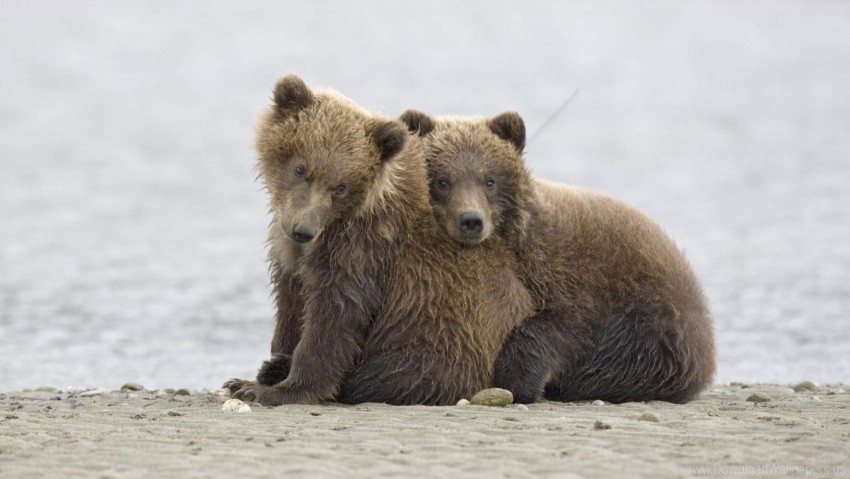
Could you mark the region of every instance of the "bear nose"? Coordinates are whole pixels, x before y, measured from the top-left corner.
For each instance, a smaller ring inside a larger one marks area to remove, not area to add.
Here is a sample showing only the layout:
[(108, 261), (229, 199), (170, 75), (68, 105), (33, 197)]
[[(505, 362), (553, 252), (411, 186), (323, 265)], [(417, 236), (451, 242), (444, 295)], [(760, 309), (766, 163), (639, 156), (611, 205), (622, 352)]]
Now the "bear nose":
[(464, 212), (459, 217), (459, 227), (461, 231), (469, 235), (478, 235), (483, 229), (484, 224), (481, 214), (477, 212)]
[(297, 224), (293, 229), (292, 235), (293, 239), (299, 243), (304, 243), (308, 242), (314, 238), (316, 233), (315, 228), (311, 226), (307, 225)]

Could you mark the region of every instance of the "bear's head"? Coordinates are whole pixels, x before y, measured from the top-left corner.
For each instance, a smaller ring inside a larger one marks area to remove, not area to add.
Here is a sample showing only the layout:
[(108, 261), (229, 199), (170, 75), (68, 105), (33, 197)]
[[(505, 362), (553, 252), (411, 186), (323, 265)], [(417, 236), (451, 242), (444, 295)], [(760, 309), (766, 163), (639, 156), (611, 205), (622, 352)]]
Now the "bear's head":
[(316, 238), (332, 223), (356, 216), (368, 208), (382, 193), (380, 189), (391, 188), (383, 174), (386, 168), (403, 149), (409, 135), (402, 123), (374, 117), (346, 98), (332, 91), (322, 90), (312, 91), (299, 76), (289, 75), (279, 80), (274, 89), (274, 104), (263, 113), (258, 123), (256, 145), (259, 156), (259, 170), (271, 197), (271, 208), (284, 233), (297, 243), (307, 243)]
[(495, 233), (504, 237), (524, 232), (528, 218), (527, 204), (530, 193), (531, 176), (525, 165), (522, 153), (525, 143), (525, 127), (522, 118), (516, 112), (506, 112), (491, 118), (434, 118), (415, 110), (407, 110), (400, 118), (411, 132), (421, 136), (429, 177), (431, 205), (436, 219), (454, 240), (466, 245), (474, 245), (482, 242)]

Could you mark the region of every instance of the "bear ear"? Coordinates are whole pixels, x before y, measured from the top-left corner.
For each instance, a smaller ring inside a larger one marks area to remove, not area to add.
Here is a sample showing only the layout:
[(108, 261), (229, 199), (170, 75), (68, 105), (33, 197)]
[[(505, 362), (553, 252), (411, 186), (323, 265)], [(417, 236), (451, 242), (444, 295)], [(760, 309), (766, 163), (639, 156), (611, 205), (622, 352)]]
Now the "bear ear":
[(274, 90), (274, 102), (279, 112), (285, 115), (295, 113), (308, 106), (313, 102), (314, 98), (313, 93), (303, 80), (296, 75), (290, 74), (280, 79), (276, 84)]
[(390, 121), (379, 124), (372, 132), (372, 137), (378, 147), (380, 154), (380, 159), (382, 162), (391, 158), (400, 152), (404, 146), (408, 137), (408, 133), (403, 125), (397, 121)]
[(412, 109), (409, 109), (400, 116), (400, 120), (405, 124), (410, 132), (419, 136), (425, 136), (433, 130), (433, 121), (428, 115), (420, 111)]
[(499, 137), (512, 143), (521, 154), (525, 146), (526, 138), (526, 131), (523, 119), (517, 112), (505, 112), (494, 117), (487, 122), (487, 125), (491, 131)]

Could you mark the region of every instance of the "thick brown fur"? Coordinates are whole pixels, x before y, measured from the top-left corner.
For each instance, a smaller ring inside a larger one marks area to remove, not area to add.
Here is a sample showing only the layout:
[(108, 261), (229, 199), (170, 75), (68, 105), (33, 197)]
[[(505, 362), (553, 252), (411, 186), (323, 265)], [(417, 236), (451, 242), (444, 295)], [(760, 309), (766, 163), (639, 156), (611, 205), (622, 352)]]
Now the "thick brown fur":
[(237, 397), (270, 405), (305, 403), (334, 399), (345, 403), (380, 402), (395, 404), (450, 404), (492, 384), (492, 370), (501, 346), (512, 328), (531, 311), (531, 297), (515, 275), (515, 264), (490, 261), (510, 254), (503, 243), (494, 242), (483, 249), (462, 247), (443, 234), (430, 211), (427, 172), (418, 138), (409, 134), (402, 123), (370, 114), (336, 92), (310, 90), (299, 77), (290, 75), (277, 82), (274, 105), (260, 118), (257, 135), (260, 172), (270, 194), (273, 219), (269, 233), (271, 274), (277, 310), (277, 323), (272, 344), (272, 359), (263, 364), (256, 381), (233, 380), (225, 384)]
[[(716, 367), (712, 320), (700, 286), (686, 258), (666, 233), (647, 216), (625, 203), (597, 192), (533, 179), (522, 157), (526, 132), (519, 114), (509, 112), (493, 118), (433, 118), (412, 109), (401, 116), (410, 131), (421, 134), (431, 182), (434, 214), (449, 236), (464, 244), (485, 246), (494, 238), (511, 244), (520, 277), (532, 294), (536, 312), (513, 330), (496, 363), (495, 384), (513, 391), (518, 402), (532, 402), (542, 397), (555, 400), (599, 399), (614, 402), (661, 400), (681, 403), (690, 400), (710, 384)], [(483, 217), (480, 232), (464, 227), (461, 216), (476, 213)]]

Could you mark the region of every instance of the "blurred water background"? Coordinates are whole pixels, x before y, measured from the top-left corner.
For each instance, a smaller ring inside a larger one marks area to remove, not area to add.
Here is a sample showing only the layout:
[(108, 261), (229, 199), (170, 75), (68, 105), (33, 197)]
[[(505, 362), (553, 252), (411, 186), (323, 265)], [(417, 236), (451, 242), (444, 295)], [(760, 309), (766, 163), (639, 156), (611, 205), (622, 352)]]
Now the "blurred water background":
[(266, 199), (253, 170), (252, 121), (278, 76), (295, 71), (312, 86), (333, 86), (365, 107), (395, 116), (411, 106), (435, 114), (492, 114), (511, 109), (521, 112), (532, 135), (576, 89), (577, 97), (527, 148), (527, 158), (538, 177), (598, 189), (631, 202), (655, 217), (687, 252), (703, 282), (715, 316), (719, 353), (718, 381), (850, 381), (850, 32), (850, 3), (836, 1), (552, 2), (545, 1), (407, 2), (134, 2), (10, 0), (0, 6), (0, 390), (47, 385), (116, 387), (131, 379), (152, 387), (213, 388), (232, 376), (251, 376), (267, 353), (273, 323), (265, 261)]

